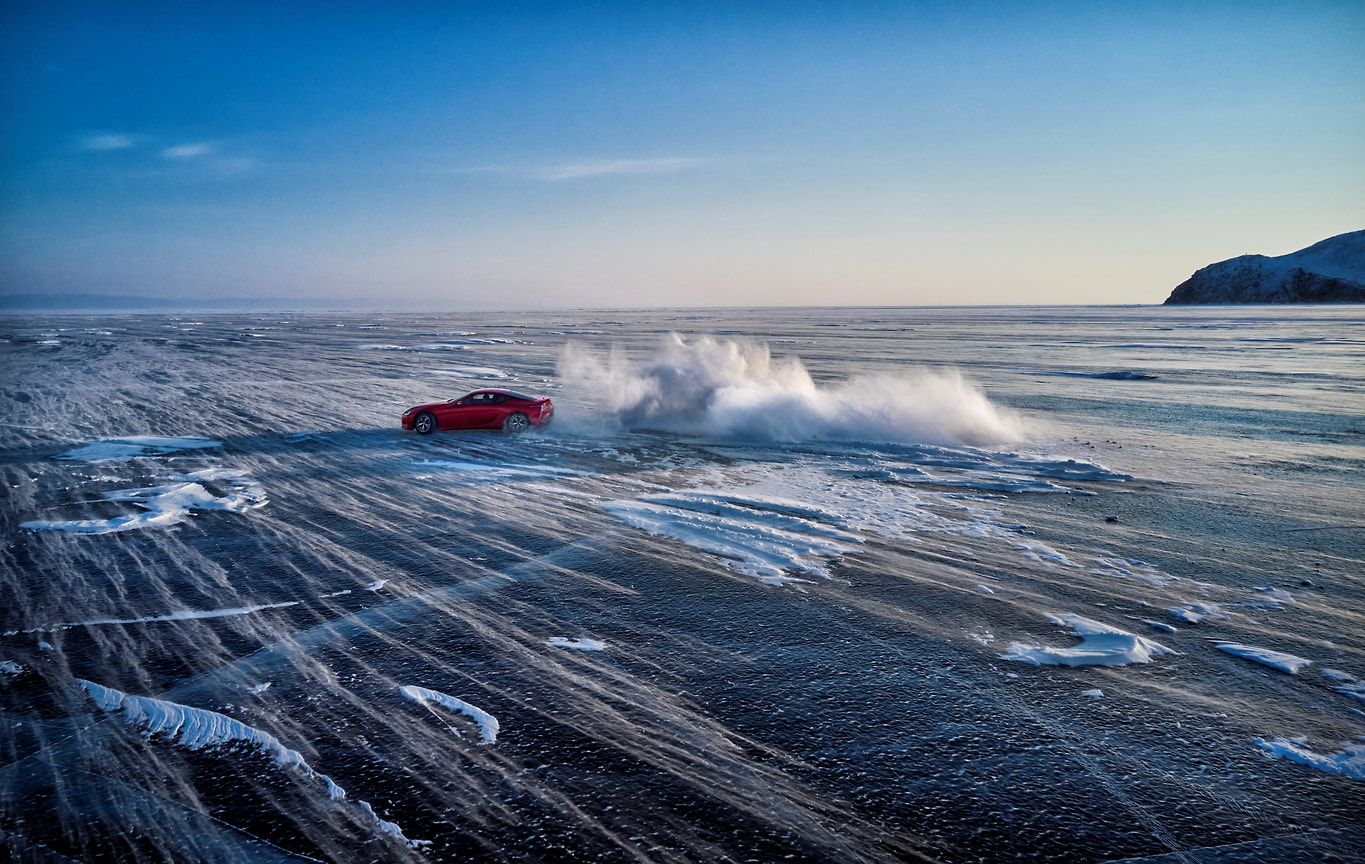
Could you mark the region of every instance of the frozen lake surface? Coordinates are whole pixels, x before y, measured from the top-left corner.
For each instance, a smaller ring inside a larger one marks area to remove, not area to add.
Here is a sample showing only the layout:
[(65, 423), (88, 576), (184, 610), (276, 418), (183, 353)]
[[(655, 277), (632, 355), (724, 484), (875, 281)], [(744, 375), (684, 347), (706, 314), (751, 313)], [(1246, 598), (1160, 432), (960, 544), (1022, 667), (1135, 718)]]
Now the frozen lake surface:
[[(0, 834), (14, 861), (806, 861), (1289, 862), (1358, 859), (1365, 837), (1365, 320), (1360, 307), (1127, 308), (677, 310), (446, 315), (8, 316), (0, 319), (0, 464), (4, 485), (0, 604)], [(526, 435), (402, 432), (404, 408), (496, 385), (555, 399), (556, 423)]]

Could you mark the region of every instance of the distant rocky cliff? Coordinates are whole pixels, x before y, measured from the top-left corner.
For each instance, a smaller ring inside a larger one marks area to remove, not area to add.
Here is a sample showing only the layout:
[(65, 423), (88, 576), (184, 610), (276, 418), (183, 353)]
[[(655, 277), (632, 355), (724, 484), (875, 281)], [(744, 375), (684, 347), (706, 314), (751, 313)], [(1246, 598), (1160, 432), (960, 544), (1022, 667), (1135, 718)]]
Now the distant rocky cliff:
[(1305, 303), (1365, 303), (1365, 230), (1343, 234), (1324, 240), (1307, 248), (1284, 256), (1244, 255), (1204, 267), (1174, 289), (1164, 304)]

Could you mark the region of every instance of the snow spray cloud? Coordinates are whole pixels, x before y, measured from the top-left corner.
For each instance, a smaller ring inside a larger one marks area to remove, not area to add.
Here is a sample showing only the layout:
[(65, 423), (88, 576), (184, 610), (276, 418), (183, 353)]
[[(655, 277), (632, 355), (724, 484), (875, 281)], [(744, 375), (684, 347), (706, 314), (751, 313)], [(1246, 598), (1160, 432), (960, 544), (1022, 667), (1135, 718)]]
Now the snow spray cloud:
[(981, 390), (954, 372), (919, 371), (858, 377), (836, 385), (817, 385), (798, 358), (772, 358), (766, 345), (705, 337), (689, 342), (672, 333), (649, 360), (634, 361), (615, 348), (605, 355), (571, 343), (562, 354), (558, 369), (564, 386), (562, 419), (569, 425), (586, 426), (603, 416), (608, 424), (629, 430), (656, 430), (711, 438), (774, 441), (834, 440), (891, 443), (981, 446), (1019, 440), (1024, 432), (1018, 417), (992, 404)]

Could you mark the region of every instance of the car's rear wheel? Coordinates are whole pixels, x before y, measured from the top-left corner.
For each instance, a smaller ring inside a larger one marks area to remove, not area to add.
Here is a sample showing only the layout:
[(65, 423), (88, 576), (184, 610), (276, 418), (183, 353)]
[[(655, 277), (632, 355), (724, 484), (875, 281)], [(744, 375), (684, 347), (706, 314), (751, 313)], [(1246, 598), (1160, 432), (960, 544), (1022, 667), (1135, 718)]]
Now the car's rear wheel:
[(422, 412), (413, 420), (413, 429), (420, 434), (429, 434), (437, 430), (437, 426), (435, 416), (428, 412)]
[(504, 423), (504, 432), (517, 433), (523, 432), (530, 428), (530, 422), (528, 416), (520, 412), (515, 412), (508, 416)]

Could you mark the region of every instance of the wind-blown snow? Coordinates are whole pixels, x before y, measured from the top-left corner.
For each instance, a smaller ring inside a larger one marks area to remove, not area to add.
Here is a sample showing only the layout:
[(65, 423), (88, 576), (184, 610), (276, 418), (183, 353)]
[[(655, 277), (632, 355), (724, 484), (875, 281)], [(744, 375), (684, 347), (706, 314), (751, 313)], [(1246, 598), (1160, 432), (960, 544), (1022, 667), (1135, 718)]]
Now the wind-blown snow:
[(1297, 656), (1265, 648), (1232, 642), (1217, 642), (1216, 647), (1221, 651), (1280, 670), (1289, 674), (1297, 674), (1298, 671), (1311, 663), (1311, 661)]
[(485, 711), (462, 700), (444, 693), (415, 685), (402, 685), (400, 689), (401, 694), (407, 698), (429, 708), (431, 703), (438, 704), (448, 709), (468, 716), (479, 726), (483, 743), (488, 744), (495, 743), (499, 729), (499, 722), (494, 716)]
[(440, 370), (426, 370), (425, 374), (453, 377), (467, 379), (505, 379), (510, 377), (508, 373), (502, 370), (486, 367), (456, 367)]
[(1268, 587), (1259, 587), (1252, 589), (1262, 595), (1261, 602), (1273, 608), (1277, 608), (1279, 604), (1295, 602), (1291, 594), (1283, 589)]
[[(147, 735), (164, 734), (173, 742), (194, 751), (239, 742), (250, 746), (272, 759), (280, 768), (289, 768), (326, 785), (329, 798), (340, 801), (346, 798), (346, 792), (328, 776), (315, 770), (300, 753), (283, 745), (275, 736), (222, 714), (149, 697), (136, 696), (83, 679), (76, 679), (101, 709), (121, 716), (125, 723), (140, 729)], [(418, 844), (408, 840), (397, 825), (380, 818), (366, 801), (357, 801), (358, 805), (370, 815), (381, 829), (411, 846)]]
[(1167, 610), (1176, 618), (1187, 623), (1196, 624), (1205, 621), (1225, 621), (1229, 619), (1217, 604), (1207, 603), (1195, 603), (1188, 605), (1174, 607)]
[[(1000, 514), (958, 494), (919, 491), (899, 478), (919, 468), (870, 458), (840, 450), (793, 458), (783, 465), (712, 472), (693, 490), (642, 495), (638, 499), (607, 501), (601, 506), (626, 523), (654, 535), (670, 537), (718, 557), (726, 566), (771, 584), (803, 580), (791, 572), (828, 578), (828, 564), (859, 550), (863, 531), (899, 541), (916, 532), (996, 539), (1007, 542), (1027, 558), (1044, 564), (1083, 569), (1059, 551), (1039, 541), (1020, 538), (1017, 530), (999, 522)], [(1125, 478), (1100, 467), (1067, 460), (1024, 460), (962, 449), (917, 446), (903, 449), (945, 469), (993, 465), (996, 475), (1018, 471), (1023, 464), (1065, 475), (1082, 471), (1118, 481)], [(1116, 558), (1099, 562), (1111, 575), (1170, 580), (1163, 573)], [(723, 453), (742, 457), (748, 449), (725, 447)]]
[(788, 580), (784, 574), (792, 569), (827, 578), (827, 564), (854, 550), (853, 544), (862, 542), (859, 536), (827, 526), (813, 519), (789, 514), (781, 503), (768, 503), (751, 497), (741, 505), (728, 496), (680, 495), (647, 495), (638, 501), (607, 501), (603, 507), (624, 522), (652, 534), (669, 536), (722, 558), (735, 569), (773, 584)]
[(144, 436), (129, 436), (91, 442), (73, 450), (61, 454), (54, 458), (61, 460), (90, 462), (111, 461), (125, 461), (141, 457), (170, 455), (182, 451), (220, 447), (222, 442), (201, 438), (179, 438)]
[(1277, 738), (1270, 741), (1259, 738), (1254, 739), (1254, 743), (1271, 755), (1307, 765), (1325, 772), (1343, 775), (1356, 780), (1365, 780), (1365, 744), (1344, 743), (1341, 751), (1329, 754), (1318, 753), (1307, 746), (1307, 737)]
[(832, 440), (974, 445), (1020, 440), (1023, 425), (1013, 414), (992, 404), (981, 390), (954, 372), (919, 372), (852, 379), (840, 385), (817, 385), (797, 358), (772, 359), (767, 345), (702, 337), (690, 343), (672, 333), (651, 359), (634, 362), (615, 350), (607, 358), (570, 344), (561, 358), (560, 373), (565, 382), (565, 399), (560, 415), (570, 424), (590, 411), (577, 402), (606, 400), (605, 410), (625, 429), (654, 429), (715, 438), (768, 441)]
[(111, 618), (49, 624), (20, 631), (6, 631), (5, 635), (12, 635), (18, 633), (50, 632), (65, 629), (84, 626), (113, 625), (126, 625), (227, 617), (246, 615), (269, 609), (284, 608), (298, 605), (298, 600), (285, 602), (212, 610), (185, 610), (164, 615), (127, 619), (117, 619)]
[[(20, 526), (34, 530), (59, 530), (88, 534), (101, 534), (154, 527), (167, 527), (188, 521), (193, 511), (219, 510), (237, 513), (243, 513), (262, 507), (268, 502), (261, 487), (243, 471), (223, 468), (211, 468), (187, 474), (170, 475), (168, 485), (114, 491), (105, 494), (103, 500), (113, 502), (130, 502), (142, 508), (142, 512), (106, 519), (62, 520), (36, 520), (23, 522)], [(209, 482), (227, 485), (232, 491), (216, 496), (202, 484)]]
[(1047, 616), (1054, 623), (1070, 627), (1074, 635), (1082, 638), (1082, 644), (1071, 648), (1057, 648), (1012, 642), (1006, 654), (1000, 655), (1002, 659), (1022, 661), (1036, 665), (1063, 665), (1070, 666), (1095, 665), (1111, 666), (1151, 662), (1154, 655), (1178, 653), (1156, 642), (1120, 629), (1073, 614)]
[(510, 479), (533, 478), (547, 478), (559, 476), (589, 476), (589, 472), (545, 465), (441, 459), (442, 460), (418, 460), (415, 464), (423, 468), (461, 473), (461, 481), (472, 484), (495, 482)]
[(1101, 550), (1097, 556), (1090, 559), (1100, 566), (1089, 571), (1101, 575), (1111, 576), (1115, 578), (1135, 578), (1146, 582), (1156, 588), (1164, 588), (1168, 584), (1179, 579), (1162, 571), (1153, 564), (1141, 561), (1130, 561)]
[(1335, 669), (1323, 669), (1322, 674), (1327, 678), (1333, 681), (1340, 682), (1333, 689), (1341, 693), (1358, 699), (1365, 700), (1365, 682), (1359, 681), (1354, 675)]

